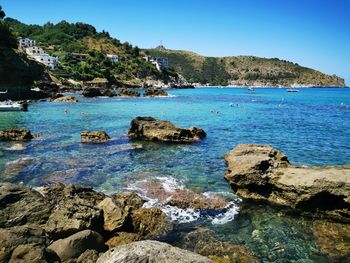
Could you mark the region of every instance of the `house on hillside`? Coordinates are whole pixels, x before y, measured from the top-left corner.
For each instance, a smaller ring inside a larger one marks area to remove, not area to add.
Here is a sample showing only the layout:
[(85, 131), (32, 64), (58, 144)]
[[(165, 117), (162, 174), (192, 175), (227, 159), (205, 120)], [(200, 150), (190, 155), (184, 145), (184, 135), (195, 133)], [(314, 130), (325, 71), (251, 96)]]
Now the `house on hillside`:
[(160, 72), (163, 69), (167, 69), (169, 66), (168, 59), (164, 58), (159, 58), (161, 57), (154, 58), (147, 56), (146, 56), (142, 58), (146, 60), (146, 61), (151, 63), (156, 66), (156, 67)]
[(41, 54), (34, 56), (35, 60), (36, 60), (41, 63), (46, 65), (46, 66), (50, 67), (51, 71), (52, 69), (53, 71), (58, 63), (58, 59), (57, 57), (49, 56), (51, 55), (44, 53), (46, 54)]
[(32, 46), (32, 47), (25, 48), (26, 52), (29, 56), (34, 58), (37, 61), (49, 67), (50, 67), (53, 71), (58, 63), (58, 59), (55, 57), (51, 56), (45, 52), (42, 48), (36, 46)]
[(118, 62), (119, 60), (119, 59), (118, 55), (111, 54), (107, 54), (107, 58), (109, 58), (111, 62)]
[(36, 45), (36, 41), (34, 40), (30, 40), (32, 39), (19, 37), (18, 38), (19, 47), (25, 48), (32, 47)]
[(71, 62), (85, 62), (87, 57), (88, 57), (88, 54), (80, 53), (72, 53), (71, 52), (70, 57)]
[(46, 53), (42, 48), (36, 46), (33, 46), (25, 48), (27, 54), (31, 56), (33, 56), (42, 55)]

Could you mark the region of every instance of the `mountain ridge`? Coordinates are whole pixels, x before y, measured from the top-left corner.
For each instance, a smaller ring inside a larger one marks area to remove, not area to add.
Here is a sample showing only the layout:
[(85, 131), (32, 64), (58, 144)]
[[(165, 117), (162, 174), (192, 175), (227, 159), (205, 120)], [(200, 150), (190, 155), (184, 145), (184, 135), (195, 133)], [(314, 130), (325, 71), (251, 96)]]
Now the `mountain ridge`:
[(335, 75), (329, 75), (313, 69), (289, 61), (276, 58), (266, 58), (262, 57), (241, 55), (235, 56), (211, 57), (201, 55), (192, 51), (163, 49), (153, 48), (155, 49), (141, 49), (152, 56), (166, 57), (169, 61), (169, 66), (174, 68), (177, 72), (185, 77), (189, 82), (213, 85), (250, 86), (273, 87), (285, 86), (316, 87), (345, 87), (345, 80)]

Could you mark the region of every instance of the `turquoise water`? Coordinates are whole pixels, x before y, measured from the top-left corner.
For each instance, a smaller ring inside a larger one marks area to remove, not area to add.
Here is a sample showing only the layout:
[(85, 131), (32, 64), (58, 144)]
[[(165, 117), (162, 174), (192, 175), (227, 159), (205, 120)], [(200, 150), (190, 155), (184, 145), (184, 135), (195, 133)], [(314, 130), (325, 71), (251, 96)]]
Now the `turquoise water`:
[[(53, 181), (59, 181), (93, 186), (96, 190), (108, 192), (129, 188), (137, 181), (157, 177), (174, 179), (176, 183), (200, 193), (205, 192), (231, 193), (230, 188), (223, 178), (225, 167), (223, 155), (240, 143), (250, 143), (269, 144), (284, 152), (295, 165), (350, 165), (350, 89), (302, 89), (297, 93), (289, 93), (284, 89), (257, 89), (255, 93), (249, 94), (246, 89), (229, 89), (207, 88), (208, 89), (170, 90), (171, 98), (103, 98), (87, 99), (79, 97), (80, 102), (76, 104), (63, 104), (44, 102), (31, 104), (28, 112), (18, 112), (0, 113), (0, 129), (16, 126), (29, 129), (40, 137), (23, 145), (23, 150), (8, 150), (15, 144), (0, 142), (0, 168), (2, 181), (20, 182), (32, 186), (41, 186)], [(314, 260), (318, 255), (306, 226), (292, 218), (280, 216), (280, 212), (274, 210), (269, 213), (264, 209), (249, 212), (249, 219), (243, 228), (238, 226), (247, 216), (234, 196), (232, 198), (241, 211), (234, 219), (223, 225), (212, 226), (224, 239), (247, 244), (260, 258), (268, 261), (287, 262), (277, 260), (282, 258), (290, 260)], [(207, 137), (203, 142), (190, 145), (179, 145), (130, 142), (126, 135), (131, 119), (137, 116), (149, 116), (169, 120), (180, 126), (195, 126), (203, 128), (207, 133)], [(79, 142), (81, 131), (86, 129), (95, 130), (104, 130), (114, 139), (103, 145), (83, 145)], [(284, 254), (271, 259), (263, 248), (271, 240), (283, 238)], [(267, 235), (262, 235), (266, 240), (266, 244), (260, 245), (252, 239), (251, 231), (260, 227), (271, 232)], [(267, 213), (271, 218), (266, 221)], [(25, 164), (20, 166), (20, 161)]]

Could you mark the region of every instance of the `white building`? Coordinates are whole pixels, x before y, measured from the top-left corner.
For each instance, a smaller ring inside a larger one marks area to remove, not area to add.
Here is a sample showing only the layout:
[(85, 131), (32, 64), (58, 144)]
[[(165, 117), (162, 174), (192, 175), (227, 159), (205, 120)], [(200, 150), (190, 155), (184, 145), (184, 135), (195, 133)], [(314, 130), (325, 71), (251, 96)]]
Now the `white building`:
[(51, 68), (52, 70), (55, 69), (55, 68), (58, 63), (58, 59), (55, 57), (51, 56), (45, 52), (42, 48), (34, 46), (32, 47), (30, 47), (26, 48), (26, 53), (37, 61)]
[(29, 47), (25, 48), (27, 54), (31, 56), (34, 56), (46, 54), (46, 53), (42, 48), (35, 46), (31, 46), (33, 47)]
[(36, 45), (36, 41), (34, 40), (33, 40), (26, 38), (19, 37), (18, 39), (19, 45), (19, 47), (25, 48), (34, 46)]
[(49, 56), (51, 55), (44, 53), (46, 54), (42, 54), (36, 55), (34, 57), (37, 61), (44, 64), (52, 69), (52, 70), (55, 69), (55, 68), (58, 63), (58, 59), (55, 57)]
[(112, 62), (118, 62), (119, 61), (119, 57), (117, 55), (111, 54), (107, 54), (107, 56), (110, 60)]
[(161, 69), (167, 68), (169, 67), (168, 60), (169, 59), (163, 58), (154, 58), (146, 56), (142, 58), (146, 60), (146, 61), (151, 63), (156, 66), (157, 70), (161, 71)]

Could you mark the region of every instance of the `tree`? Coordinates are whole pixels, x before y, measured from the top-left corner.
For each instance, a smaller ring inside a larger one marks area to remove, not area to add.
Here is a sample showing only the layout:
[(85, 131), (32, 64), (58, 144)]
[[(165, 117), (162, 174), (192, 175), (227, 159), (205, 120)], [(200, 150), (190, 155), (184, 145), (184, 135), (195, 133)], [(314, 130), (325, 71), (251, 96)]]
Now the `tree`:
[(4, 19), (4, 18), (6, 15), (1, 6), (0, 7), (0, 18), (1, 20)]

